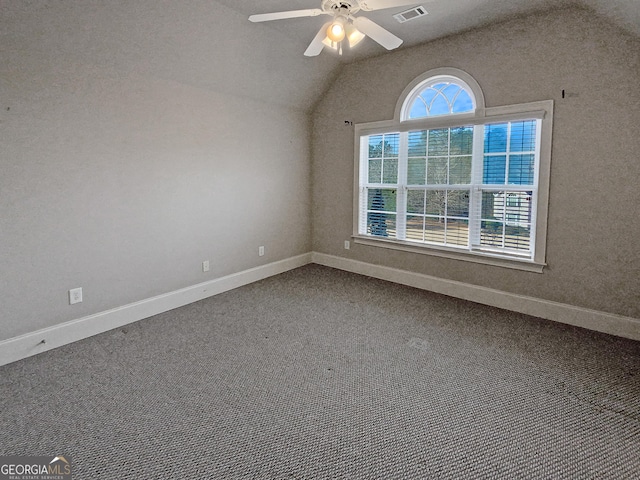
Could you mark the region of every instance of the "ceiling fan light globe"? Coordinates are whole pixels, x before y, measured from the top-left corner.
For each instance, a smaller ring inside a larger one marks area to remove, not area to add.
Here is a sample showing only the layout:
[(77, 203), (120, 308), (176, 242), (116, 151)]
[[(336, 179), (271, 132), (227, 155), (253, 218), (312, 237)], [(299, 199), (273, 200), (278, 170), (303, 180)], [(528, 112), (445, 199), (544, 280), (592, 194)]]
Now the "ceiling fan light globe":
[(365, 35), (358, 30), (355, 26), (350, 24), (346, 26), (345, 31), (347, 39), (348, 39), (350, 48), (352, 48), (365, 38)]
[(345, 29), (342, 23), (336, 21), (336, 22), (332, 23), (327, 30), (327, 37), (332, 41), (337, 43), (341, 41), (345, 38)]

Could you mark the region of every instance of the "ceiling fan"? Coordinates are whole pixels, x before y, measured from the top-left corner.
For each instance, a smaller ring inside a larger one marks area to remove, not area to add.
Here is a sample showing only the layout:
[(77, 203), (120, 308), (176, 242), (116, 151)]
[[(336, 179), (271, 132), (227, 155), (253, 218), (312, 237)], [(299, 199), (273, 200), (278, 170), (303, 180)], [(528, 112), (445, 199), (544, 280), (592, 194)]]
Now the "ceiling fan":
[(318, 56), (325, 46), (336, 50), (342, 55), (342, 43), (346, 38), (351, 49), (366, 36), (367, 36), (389, 50), (399, 47), (403, 41), (393, 34), (364, 16), (355, 17), (354, 14), (360, 11), (372, 11), (414, 4), (416, 0), (322, 0), (320, 8), (251, 15), (248, 19), (253, 22), (259, 22), (302, 17), (309, 17), (321, 15), (328, 15), (334, 18), (322, 26), (304, 53), (305, 56)]

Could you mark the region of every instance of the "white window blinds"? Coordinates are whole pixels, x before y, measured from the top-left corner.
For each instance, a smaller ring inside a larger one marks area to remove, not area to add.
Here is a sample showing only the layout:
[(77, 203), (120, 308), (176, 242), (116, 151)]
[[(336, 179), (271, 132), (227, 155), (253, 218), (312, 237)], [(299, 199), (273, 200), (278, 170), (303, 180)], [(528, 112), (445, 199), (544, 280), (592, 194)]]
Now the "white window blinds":
[(532, 258), (535, 246), (535, 219), (541, 119), (525, 119), (490, 123), (364, 135), (360, 137), (360, 201), (358, 234), (362, 235), (435, 246)]

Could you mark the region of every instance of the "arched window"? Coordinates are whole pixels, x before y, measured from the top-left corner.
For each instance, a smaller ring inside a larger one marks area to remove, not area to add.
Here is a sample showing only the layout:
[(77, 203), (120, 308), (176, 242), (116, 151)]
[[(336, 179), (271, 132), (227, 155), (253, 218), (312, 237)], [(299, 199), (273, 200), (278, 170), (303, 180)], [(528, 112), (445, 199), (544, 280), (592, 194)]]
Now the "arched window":
[(411, 95), (408, 100), (407, 119), (414, 119), (442, 115), (446, 115), (475, 112), (475, 103), (472, 92), (458, 79), (454, 77), (444, 76), (437, 76), (431, 78)]
[(427, 72), (417, 78), (407, 86), (399, 99), (396, 111), (396, 118), (400, 121), (404, 121), (452, 115), (466, 115), (473, 116), (482, 115), (484, 111), (484, 96), (479, 84), (469, 75), (464, 71), (452, 68), (439, 68)]
[(430, 70), (412, 81), (398, 99), (394, 120), (356, 125), (357, 159), (356, 222), (353, 239), (359, 243), (472, 260), (541, 272), (544, 264), (550, 147), (552, 101), (486, 108), (482, 91), (475, 79), (463, 71), (451, 68)]

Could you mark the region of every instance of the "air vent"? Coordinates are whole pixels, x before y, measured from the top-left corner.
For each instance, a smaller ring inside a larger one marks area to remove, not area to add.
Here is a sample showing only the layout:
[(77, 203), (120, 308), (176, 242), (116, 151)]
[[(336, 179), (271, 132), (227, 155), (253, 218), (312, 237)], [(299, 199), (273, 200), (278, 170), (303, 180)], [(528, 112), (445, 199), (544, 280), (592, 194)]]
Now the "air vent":
[(419, 6), (409, 10), (393, 15), (393, 16), (399, 23), (403, 23), (420, 17), (429, 14), (423, 6)]

